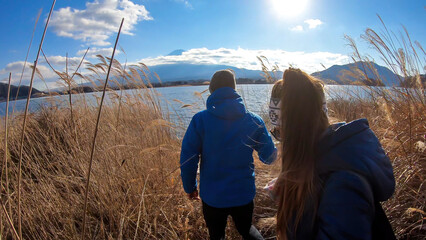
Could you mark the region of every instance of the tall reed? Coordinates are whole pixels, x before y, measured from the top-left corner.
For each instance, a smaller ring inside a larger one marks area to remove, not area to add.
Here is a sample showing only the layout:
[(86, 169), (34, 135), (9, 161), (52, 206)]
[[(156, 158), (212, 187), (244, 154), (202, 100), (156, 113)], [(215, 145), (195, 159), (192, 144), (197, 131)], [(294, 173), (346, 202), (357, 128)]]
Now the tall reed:
[[(332, 110), (331, 115), (339, 119), (348, 121), (361, 117), (367, 117), (373, 130), (377, 133), (380, 140), (392, 161), (397, 185), (394, 196), (383, 205), (399, 238), (416, 239), (426, 239), (425, 223), (426, 213), (426, 152), (424, 146), (426, 142), (426, 102), (425, 85), (424, 72), (426, 65), (426, 54), (419, 42), (413, 42), (406, 28), (402, 27), (403, 31), (398, 34), (390, 31), (379, 16), (384, 30), (378, 31), (368, 28), (361, 37), (366, 43), (378, 53), (381, 59), (396, 76), (398, 81), (396, 86), (382, 87), (363, 86), (365, 92), (369, 93), (368, 98), (355, 94), (343, 93), (349, 96), (331, 101), (329, 106)], [(353, 51), (352, 57), (354, 61), (362, 64), (361, 70), (358, 74), (358, 79), (368, 79), (368, 73), (372, 73), (377, 81), (390, 85), (389, 79), (384, 79), (375, 68), (371, 57), (361, 53), (356, 42), (351, 37), (346, 36), (349, 45)]]
[(92, 165), (95, 151), (96, 142), (98, 131), (99, 124), (101, 116), (102, 111), (102, 107), (104, 102), (105, 95), (107, 86), (108, 86), (108, 82), (111, 71), (111, 67), (114, 61), (114, 57), (117, 45), (120, 35), (122, 27), (124, 22), (124, 18), (123, 18), (120, 25), (116, 39), (109, 65), (104, 86), (100, 103), (99, 108), (98, 114), (95, 127), (94, 135), (93, 139), (91, 152), (89, 166), (87, 176), (87, 180), (84, 200), (83, 221), (83, 228), (82, 235), (81, 239), (83, 240), (85, 237), (85, 232), (87, 204), (88, 195), (90, 180), (91, 173), (92, 169)]
[(22, 169), (23, 145), (24, 141), (26, 124), (27, 120), (27, 116), (29, 104), (31, 97), (32, 90), (34, 78), (35, 73), (37, 69), (37, 65), (40, 53), (44, 40), (47, 29), (54, 6), (56, 2), (56, 0), (54, 0), (46, 22), (45, 27), (40, 44), (34, 64), (30, 82), (29, 90), (24, 115), (22, 131), (21, 138), (20, 150), (18, 172), (18, 228), (20, 239), (22, 239), (22, 231), (21, 208), (21, 181)]
[(18, 84), (18, 88), (16, 93), (14, 107), (13, 105), (12, 116), (15, 111), (16, 101), (18, 99), (20, 87), (21, 85), (25, 70), (28, 59), (28, 58), (32, 44), (32, 43), (36, 29), (37, 24), (39, 20), (40, 16), (42, 12), (42, 9), (40, 9), (37, 15), (36, 20), (34, 25), (32, 34), (25, 58), (24, 63), (21, 74), (20, 79)]
[[(5, 172), (6, 193), (6, 197), (9, 204), (9, 209), (12, 209), (11, 208), (9, 188), (9, 180), (8, 173), (9, 175), (8, 166), (8, 144), (7, 146), (8, 140), (8, 129), (9, 107), (10, 93), (11, 85), (12, 73), (9, 74), (8, 87), (6, 103), (5, 121), (4, 132), (4, 161), (1, 168), (0, 179), (0, 202), (3, 203), (2, 194), (1, 194), (3, 186), (3, 173)], [(3, 232), (3, 228), (2, 219), (1, 219), (0, 220), (0, 237)], [(10, 210), (8, 215), (11, 215), (11, 210)], [(0, 219), (1, 215), (0, 213)]]

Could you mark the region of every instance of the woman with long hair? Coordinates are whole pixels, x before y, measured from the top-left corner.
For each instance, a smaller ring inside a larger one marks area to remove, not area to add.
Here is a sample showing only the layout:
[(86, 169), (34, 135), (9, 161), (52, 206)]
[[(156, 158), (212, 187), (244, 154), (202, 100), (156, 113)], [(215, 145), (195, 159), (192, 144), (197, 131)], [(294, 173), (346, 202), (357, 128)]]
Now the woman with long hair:
[[(279, 239), (369, 239), (376, 238), (377, 234), (393, 236), (393, 232), (381, 207), (379, 201), (387, 200), (394, 192), (395, 183), (391, 164), (374, 133), (370, 128), (366, 119), (361, 119), (348, 123), (329, 124), (324, 91), (322, 82), (312, 77), (299, 69), (289, 68), (283, 73), (283, 80), (277, 83), (272, 94), (270, 117), (279, 116), (279, 121), (275, 125), (275, 130), (271, 132), (281, 140), (281, 170), (273, 190), (278, 205), (277, 222), (277, 234)], [(379, 226), (379, 230), (373, 226)]]

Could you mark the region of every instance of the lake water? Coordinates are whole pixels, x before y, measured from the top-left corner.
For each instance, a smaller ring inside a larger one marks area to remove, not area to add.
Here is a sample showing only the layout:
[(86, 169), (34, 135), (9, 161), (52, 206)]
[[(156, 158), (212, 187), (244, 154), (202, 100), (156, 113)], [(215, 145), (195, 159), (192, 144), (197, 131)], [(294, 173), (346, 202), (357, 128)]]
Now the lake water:
[[(208, 85), (202, 86), (186, 86), (159, 88), (154, 89), (130, 90), (126, 90), (123, 92), (138, 91), (152, 91), (152, 93), (158, 95), (161, 102), (162, 109), (167, 109), (172, 121), (179, 119), (184, 125), (188, 124), (193, 115), (197, 112), (205, 108), (205, 103), (209, 95)], [(249, 85), (237, 85), (237, 91), (243, 98), (247, 109), (260, 115), (267, 113), (270, 93), (273, 85), (269, 84), (253, 84)], [(69, 107), (68, 95), (49, 97), (31, 99), (29, 108), (32, 112), (37, 111), (42, 106), (48, 106), (52, 104), (61, 107)], [(102, 93), (97, 91), (96, 93), (77, 94), (73, 94), (73, 103), (77, 104), (83, 100), (96, 107), (97, 101)], [(350, 86), (336, 86), (328, 85), (326, 88), (327, 98), (332, 98), (338, 93), (350, 91), (360, 91), (360, 87)], [(25, 109), (26, 99), (16, 101), (15, 112), (23, 112)], [(0, 115), (4, 117), (6, 109), (6, 101), (0, 104)], [(107, 92), (106, 99), (106, 104), (117, 95), (111, 92)], [(12, 100), (9, 105), (9, 114), (12, 110), (14, 103)], [(190, 105), (187, 107), (181, 108), (185, 105)]]

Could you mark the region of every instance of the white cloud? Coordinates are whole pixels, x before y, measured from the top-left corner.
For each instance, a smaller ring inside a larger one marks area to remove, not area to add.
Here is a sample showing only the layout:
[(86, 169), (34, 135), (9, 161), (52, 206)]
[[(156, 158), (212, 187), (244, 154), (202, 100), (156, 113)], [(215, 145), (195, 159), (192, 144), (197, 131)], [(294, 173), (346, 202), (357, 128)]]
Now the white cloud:
[[(19, 80), (21, 76), (22, 70), (24, 65), (24, 61), (18, 61), (7, 64), (5, 68), (0, 69), (0, 82), (7, 82), (8, 80), (9, 73), (12, 73), (12, 84), (19, 84)], [(57, 81), (59, 80), (59, 76), (55, 73), (47, 63), (44, 57), (40, 56), (37, 68), (48, 86), (53, 86), (57, 85)], [(66, 62), (67, 60), (65, 56), (47, 56), (47, 59), (54, 69), (61, 72), (66, 72)], [(31, 63), (27, 62), (24, 73), (22, 79), (22, 85), (29, 85), (31, 77), (32, 72)], [(74, 72), (81, 60), (81, 57), (68, 57), (68, 70), (70, 74)], [(41, 81), (39, 75), (36, 73), (34, 81), (34, 86), (38, 86), (45, 89), (45, 83)], [(83, 70), (84, 66), (80, 69)]]
[(299, 25), (296, 26), (289, 29), (292, 31), (298, 32), (303, 31), (303, 26)]
[(309, 29), (314, 29), (319, 26), (323, 24), (323, 22), (321, 20), (317, 19), (308, 19), (303, 22), (307, 24), (308, 24)]
[(231, 49), (221, 48), (217, 49), (198, 48), (185, 51), (181, 55), (165, 56), (161, 56), (153, 58), (147, 58), (139, 60), (149, 66), (164, 64), (175, 64), (179, 63), (200, 64), (213, 64), (226, 65), (254, 70), (262, 70), (259, 61), (257, 60), (257, 56), (266, 56), (271, 64), (277, 63), (281, 69), (287, 68), (290, 64), (293, 66), (298, 67), (310, 73), (324, 69), (321, 64), (327, 67), (337, 64), (345, 64), (349, 62), (349, 58), (346, 56), (341, 54), (326, 52), (292, 52), (281, 50), (251, 50), (239, 48), (237, 49)]
[(148, 12), (143, 5), (136, 4), (130, 0), (94, 0), (94, 1), (86, 3), (86, 9), (81, 10), (68, 7), (59, 9), (52, 14), (51, 25), (55, 33), (60, 36), (67, 37), (82, 41), (88, 44), (100, 46), (105, 46), (110, 45), (109, 39), (118, 29), (122, 18), (125, 18), (122, 32), (123, 34), (132, 35), (132, 31), (137, 23), (143, 20), (152, 20)]
[[(51, 65), (63, 68), (66, 66), (66, 62), (67, 62), (66, 56), (47, 56), (47, 59)], [(68, 57), (68, 65), (70, 66), (75, 65), (79, 63), (81, 59), (78, 57)], [(46, 63), (45, 57), (41, 56), (39, 62), (42, 63)], [(61, 69), (56, 69), (59, 70)]]
[[(3, 82), (7, 82), (9, 73), (12, 73), (12, 84), (18, 84), (22, 71), (24, 65), (24, 61), (16, 61), (18, 62), (14, 62), (7, 64), (5, 68), (0, 70), (0, 81)], [(55, 73), (47, 66), (38, 63), (37, 68), (45, 80), (47, 79), (51, 79), (57, 77), (56, 73)], [(28, 63), (27, 62), (24, 73), (22, 84), (27, 85), (29, 84), (29, 81), (31, 77), (32, 70), (31, 66), (33, 65)], [(36, 78), (38, 79), (38, 77), (36, 74)]]
[(173, 0), (180, 3), (183, 3), (187, 8), (192, 9), (193, 9), (193, 7), (191, 3), (187, 0)]
[[(108, 48), (90, 48), (87, 54), (86, 58), (96, 58), (96, 55), (100, 55), (108, 57), (111, 57), (113, 49), (114, 48), (110, 47)], [(88, 49), (81, 49), (83, 50), (79, 50), (77, 53), (78, 56), (83, 56), (87, 50)], [(121, 53), (117, 48), (115, 53), (116, 55), (120, 53)]]
[[(35, 76), (34, 82), (34, 86), (38, 86), (42, 89), (46, 89), (46, 84), (50, 87), (57, 87), (58, 85), (59, 76), (53, 71), (47, 63), (44, 57), (40, 56), (37, 68), (41, 74), (45, 82), (41, 81), (38, 75)], [(0, 82), (7, 82), (10, 71), (12, 74), (12, 84), (18, 84), (24, 64), (24, 61), (18, 61), (7, 64), (3, 69), (0, 69)], [(48, 62), (52, 65), (55, 70), (62, 72), (66, 72), (66, 56), (55, 55), (57, 56), (47, 56)], [(82, 57), (87, 50), (79, 50), (75, 57), (68, 57), (68, 70), (71, 75), (74, 72), (80, 62)], [(110, 57), (113, 50), (111, 46), (110, 48), (91, 48), (87, 54), (86, 59), (91, 58), (95, 58), (99, 54), (105, 56)], [(31, 77), (32, 69), (30, 66), (31, 62), (27, 62), (22, 80), (22, 85), (28, 85)], [(85, 73), (85, 65), (83, 64), (80, 68), (80, 72)], [(117, 54), (121, 53), (117, 48), (116, 53)]]

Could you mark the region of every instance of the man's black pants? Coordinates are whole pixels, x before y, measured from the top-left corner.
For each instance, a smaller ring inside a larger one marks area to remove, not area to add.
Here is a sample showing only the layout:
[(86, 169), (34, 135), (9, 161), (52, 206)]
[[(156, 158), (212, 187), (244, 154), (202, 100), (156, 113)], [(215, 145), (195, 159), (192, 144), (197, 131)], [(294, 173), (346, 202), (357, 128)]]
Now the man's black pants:
[(210, 206), (203, 202), (203, 212), (207, 227), (209, 231), (210, 237), (211, 240), (221, 240), (225, 239), (225, 231), (228, 217), (230, 214), (232, 218), (239, 233), (240, 233), (244, 240), (263, 240), (263, 238), (259, 232), (252, 224), (252, 220), (254, 205), (253, 201), (248, 204), (241, 206), (226, 208), (217, 208)]

